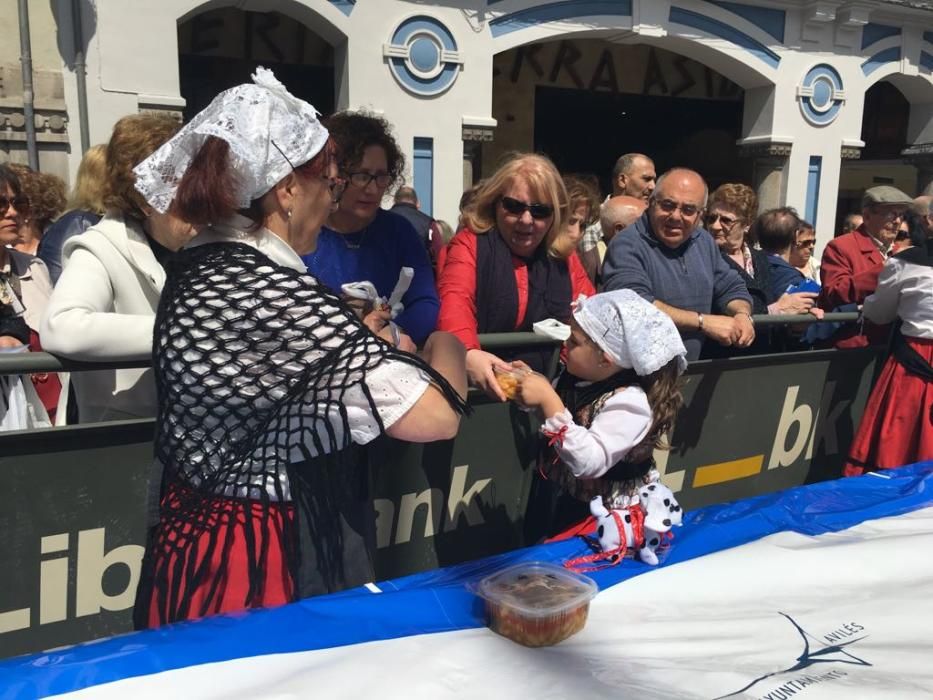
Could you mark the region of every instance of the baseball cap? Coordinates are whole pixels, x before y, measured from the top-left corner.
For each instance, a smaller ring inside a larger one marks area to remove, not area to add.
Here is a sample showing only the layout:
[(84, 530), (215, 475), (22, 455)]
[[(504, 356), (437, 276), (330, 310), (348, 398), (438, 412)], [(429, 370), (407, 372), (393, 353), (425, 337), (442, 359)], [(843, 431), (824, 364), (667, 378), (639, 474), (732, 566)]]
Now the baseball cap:
[(864, 193), (862, 199), (862, 207), (880, 204), (891, 204), (910, 205), (914, 201), (909, 196), (897, 188), (887, 185), (882, 185), (867, 189)]

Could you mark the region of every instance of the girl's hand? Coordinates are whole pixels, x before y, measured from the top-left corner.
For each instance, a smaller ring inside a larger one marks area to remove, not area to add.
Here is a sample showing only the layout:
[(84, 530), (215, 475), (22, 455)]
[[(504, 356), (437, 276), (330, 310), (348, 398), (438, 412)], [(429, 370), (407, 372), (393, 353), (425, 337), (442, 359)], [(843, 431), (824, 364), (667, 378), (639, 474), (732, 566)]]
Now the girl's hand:
[(540, 408), (546, 419), (564, 410), (564, 405), (546, 377), (537, 373), (530, 373), (521, 378), (516, 399), (523, 405), (534, 408)]

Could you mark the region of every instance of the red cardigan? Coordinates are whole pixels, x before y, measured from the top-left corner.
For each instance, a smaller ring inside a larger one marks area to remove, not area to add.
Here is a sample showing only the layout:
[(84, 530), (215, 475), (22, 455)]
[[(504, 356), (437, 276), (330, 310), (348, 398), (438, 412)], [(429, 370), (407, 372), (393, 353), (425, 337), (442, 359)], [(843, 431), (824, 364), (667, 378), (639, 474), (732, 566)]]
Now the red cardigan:
[[(441, 304), (437, 329), (455, 334), (468, 349), (476, 349), (480, 347), (478, 339), (476, 313), (476, 234), (466, 228), (457, 233), (448, 245), (443, 255), (438, 258), (438, 288)], [(519, 299), (515, 324), (516, 329), (522, 324), (527, 309), (528, 293), (528, 277), (526, 263), (520, 258), (513, 255), (512, 259)], [(575, 251), (567, 260), (571, 281), (571, 298), (576, 299), (579, 294), (593, 295), (595, 290)]]
[[(861, 305), (867, 296), (874, 292), (878, 284), (878, 278), (885, 261), (880, 251), (862, 226), (855, 231), (836, 237), (828, 244), (822, 255), (820, 272), (822, 285), (819, 305), (828, 312), (840, 306), (853, 303)], [(866, 321), (864, 327), (865, 335), (860, 335), (856, 324), (846, 326), (834, 337), (834, 345), (839, 348), (863, 347), (873, 343), (885, 342), (888, 326), (876, 326)]]

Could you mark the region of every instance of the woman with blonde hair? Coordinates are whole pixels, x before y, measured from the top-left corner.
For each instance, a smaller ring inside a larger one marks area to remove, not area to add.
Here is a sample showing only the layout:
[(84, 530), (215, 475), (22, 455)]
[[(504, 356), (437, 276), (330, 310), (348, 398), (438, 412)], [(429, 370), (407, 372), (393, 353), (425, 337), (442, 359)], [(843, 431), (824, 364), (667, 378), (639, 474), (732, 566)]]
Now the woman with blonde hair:
[[(550, 255), (549, 251), (570, 215), (567, 190), (553, 163), (546, 157), (534, 154), (518, 154), (501, 166), (498, 171), (484, 182), (463, 214), (463, 228), (450, 242), (445, 263), (438, 282), (441, 304), (438, 328), (457, 335), (467, 348), (467, 369), (471, 382), (499, 401), (507, 399), (495, 379), (494, 368), (508, 369), (511, 365), (499, 357), (480, 348), (477, 334), (530, 331), (535, 322), (551, 318), (567, 323), (570, 319), (571, 303), (579, 294), (593, 294), (594, 290), (575, 252), (563, 259)], [(511, 360), (524, 360), (535, 370), (544, 371), (550, 349), (543, 351), (505, 351)]]
[(105, 211), (103, 200), (106, 177), (106, 145), (100, 144), (90, 148), (84, 155), (78, 169), (73, 190), (67, 203), (65, 213), (52, 223), (43, 236), (38, 249), (38, 257), (46, 263), (53, 284), (57, 283), (62, 269), (62, 249), (66, 240), (85, 231), (99, 222)]

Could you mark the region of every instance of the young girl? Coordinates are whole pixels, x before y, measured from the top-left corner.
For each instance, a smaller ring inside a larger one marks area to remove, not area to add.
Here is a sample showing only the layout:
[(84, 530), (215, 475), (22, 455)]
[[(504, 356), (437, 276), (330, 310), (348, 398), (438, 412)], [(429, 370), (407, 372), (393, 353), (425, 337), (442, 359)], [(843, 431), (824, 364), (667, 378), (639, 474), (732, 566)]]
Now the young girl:
[(545, 420), (541, 430), (549, 441), (540, 474), (543, 478), (534, 487), (529, 512), (528, 536), (534, 540), (561, 532), (589, 516), (589, 500), (601, 494), (608, 509), (623, 508), (635, 503), (637, 487), (660, 478), (652, 458), (653, 449), (666, 447), (663, 436), (671, 429), (682, 402), (679, 377), (686, 367), (686, 350), (670, 317), (630, 290), (619, 290), (577, 300), (572, 317), (570, 338), (566, 342), (566, 370), (553, 387), (543, 375), (533, 373), (522, 378), (516, 397), (522, 404), (539, 409)]

